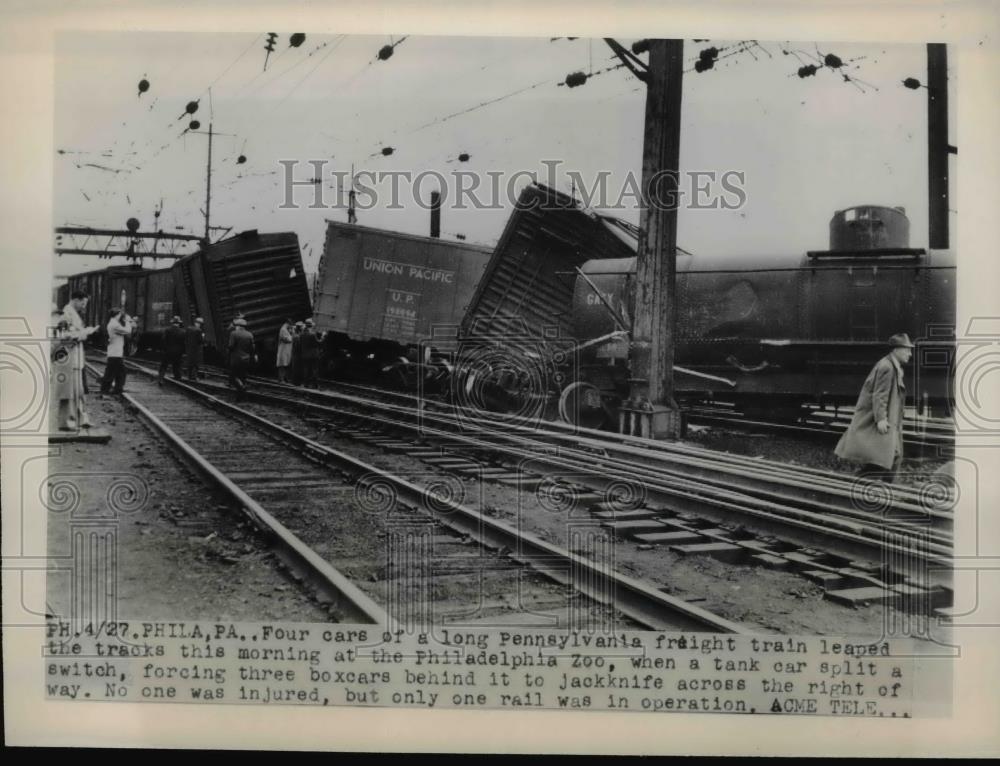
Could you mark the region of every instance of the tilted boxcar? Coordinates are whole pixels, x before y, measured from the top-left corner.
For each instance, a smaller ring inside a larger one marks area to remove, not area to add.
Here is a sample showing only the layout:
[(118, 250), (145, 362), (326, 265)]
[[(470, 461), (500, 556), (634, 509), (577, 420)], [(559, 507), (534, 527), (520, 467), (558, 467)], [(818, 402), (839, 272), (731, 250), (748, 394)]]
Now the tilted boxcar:
[(330, 221), (328, 225), (324, 250), (320, 263), (315, 305), (315, 320), (318, 329), (338, 334), (376, 354), (391, 354), (400, 347), (417, 345), (443, 333), (455, 333), (489, 258), (490, 249), (483, 246), (386, 231), (357, 225)]
[(209, 352), (224, 360), (232, 320), (241, 313), (257, 342), (258, 355), (263, 366), (273, 366), (279, 330), (285, 319), (303, 320), (312, 314), (298, 239), (295, 233), (262, 233), (250, 230), (213, 244), (176, 262), (172, 269), (176, 286), (180, 316), (186, 324), (196, 316), (202, 316)]
[(574, 286), (578, 268), (591, 259), (631, 257), (634, 252), (607, 218), (582, 210), (572, 197), (540, 184), (531, 184), (524, 189), (486, 268), (484, 275), (471, 301), (462, 326), (463, 336), (490, 336), (501, 340), (504, 335), (528, 335), (548, 338), (572, 338), (571, 310)]

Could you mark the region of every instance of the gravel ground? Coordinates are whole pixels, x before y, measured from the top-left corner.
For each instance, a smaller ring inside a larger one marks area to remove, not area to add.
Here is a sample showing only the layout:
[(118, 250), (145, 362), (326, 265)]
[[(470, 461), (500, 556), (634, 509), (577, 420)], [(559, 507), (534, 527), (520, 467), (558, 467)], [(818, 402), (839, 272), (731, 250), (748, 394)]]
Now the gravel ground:
[[(107, 430), (113, 436), (108, 444), (66, 444), (55, 449), (59, 453), (49, 459), (50, 482), (59, 481), (58, 474), (69, 474), (80, 495), (74, 511), (50, 512), (48, 520), (49, 553), (53, 556), (69, 556), (73, 524), (109, 514), (108, 491), (117, 482), (125, 482), (149, 496), (119, 514), (112, 524), (117, 542), (117, 617), (131, 619), (158, 620), (330, 621), (328, 613), (289, 578), (258, 536), (222, 498), (216, 497), (118, 399), (99, 400), (93, 393), (88, 398), (88, 411), (95, 427)], [(50, 572), (48, 590), (50, 610), (57, 614), (69, 614), (71, 586), (68, 576)]]

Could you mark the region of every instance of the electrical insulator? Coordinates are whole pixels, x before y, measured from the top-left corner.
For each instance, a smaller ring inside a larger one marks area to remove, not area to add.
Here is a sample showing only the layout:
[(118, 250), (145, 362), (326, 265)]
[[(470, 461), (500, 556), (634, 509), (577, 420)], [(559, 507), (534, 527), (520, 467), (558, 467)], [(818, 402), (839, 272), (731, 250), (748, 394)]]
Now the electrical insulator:
[(270, 52), (274, 52), (274, 47), (277, 37), (276, 33), (270, 32), (272, 33), (268, 33), (268, 39), (264, 47), (266, 51)]
[(718, 48), (713, 46), (700, 51), (699, 56), (700, 60), (713, 60), (717, 58), (719, 54)]
[(839, 57), (834, 54), (830, 53), (824, 57), (824, 65), (835, 69), (839, 68), (843, 65), (843, 61)]
[(389, 45), (385, 45), (378, 51), (377, 58), (383, 61), (388, 60), (393, 54), (394, 50), (393, 46)]
[(565, 85), (571, 88), (581, 86), (587, 82), (588, 77), (585, 73), (577, 71), (579, 72), (570, 73), (565, 80)]
[(306, 35), (303, 33), (295, 33), (290, 36), (289, 41), (289, 45), (292, 47), (298, 47), (302, 45), (306, 39)]
[(917, 89), (921, 87), (920, 81), (916, 79), (911, 77), (912, 78), (906, 78), (903, 82), (902, 80), (904, 86), (909, 89)]
[(631, 47), (631, 51), (636, 55), (647, 52), (649, 50), (650, 42), (648, 39), (643, 39), (632, 43)]
[(188, 114), (193, 114), (198, 111), (199, 106), (197, 101), (190, 101), (186, 106), (185, 112)]
[(798, 72), (798, 76), (801, 78), (809, 77), (810, 76), (814, 76), (818, 70), (818, 67), (815, 65), (807, 65), (799, 68)]
[(715, 59), (709, 59), (701, 58), (695, 62), (694, 68), (696, 72), (700, 73), (708, 70), (713, 68), (715, 63)]
[(189, 126), (189, 130), (197, 130), (201, 127), (200, 122), (201, 121), (196, 120), (192, 120)]
[(150, 84), (148, 80), (144, 78), (139, 81), (138, 85), (139, 97), (143, 93), (147, 92), (149, 90)]
[(237, 164), (244, 164), (247, 160), (246, 156), (241, 154), (237, 159)]
[(470, 159), (470, 155), (467, 153), (462, 153), (458, 156), (458, 160), (461, 162), (466, 162)]

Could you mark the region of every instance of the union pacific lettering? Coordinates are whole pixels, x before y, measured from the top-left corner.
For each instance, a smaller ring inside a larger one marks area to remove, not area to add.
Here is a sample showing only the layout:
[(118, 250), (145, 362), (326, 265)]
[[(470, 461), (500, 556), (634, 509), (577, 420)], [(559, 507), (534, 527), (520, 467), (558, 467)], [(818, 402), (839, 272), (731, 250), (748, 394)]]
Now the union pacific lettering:
[(409, 278), (423, 281), (438, 282), (444, 284), (453, 284), (455, 272), (448, 270), (436, 269), (366, 257), (363, 261), (363, 270), (392, 275), (405, 276)]

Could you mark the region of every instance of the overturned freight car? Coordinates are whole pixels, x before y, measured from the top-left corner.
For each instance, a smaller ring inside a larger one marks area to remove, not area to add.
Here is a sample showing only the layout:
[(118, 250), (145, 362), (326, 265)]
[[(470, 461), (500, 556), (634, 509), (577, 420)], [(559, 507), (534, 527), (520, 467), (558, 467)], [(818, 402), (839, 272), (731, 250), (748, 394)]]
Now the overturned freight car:
[(273, 366), (279, 330), (285, 319), (302, 320), (310, 316), (311, 310), (307, 284), (297, 234), (288, 232), (263, 234), (254, 229), (210, 245), (176, 262), (172, 268), (177, 289), (179, 308), (178, 312), (186, 322), (197, 316), (203, 317), (209, 358), (224, 359), (232, 320), (239, 315), (243, 316), (256, 340), (261, 366)]
[(635, 227), (581, 208), (576, 199), (536, 182), (523, 189), (467, 310), (453, 355), (457, 372), (453, 377), (452, 394), (457, 404), (471, 411), (505, 412), (516, 417), (534, 417), (543, 412), (549, 417), (561, 390), (576, 377), (574, 369), (580, 346), (572, 324), (574, 285), (582, 265), (595, 259), (617, 259), (634, 256)]
[(590, 259), (633, 257), (634, 251), (619, 222), (582, 209), (574, 199), (551, 188), (535, 183), (524, 189), (487, 266), (463, 320), (463, 336), (488, 336), (499, 340), (510, 335), (550, 339), (572, 337), (571, 311), (577, 270)]
[(371, 357), (376, 367), (420, 346), (432, 343), (434, 338), (454, 336), (490, 256), (490, 249), (483, 246), (387, 231), (358, 225), (329, 221), (314, 300), (317, 330), (328, 332), (328, 345), (347, 352), (356, 360)]

